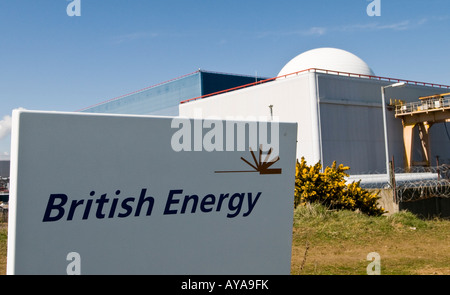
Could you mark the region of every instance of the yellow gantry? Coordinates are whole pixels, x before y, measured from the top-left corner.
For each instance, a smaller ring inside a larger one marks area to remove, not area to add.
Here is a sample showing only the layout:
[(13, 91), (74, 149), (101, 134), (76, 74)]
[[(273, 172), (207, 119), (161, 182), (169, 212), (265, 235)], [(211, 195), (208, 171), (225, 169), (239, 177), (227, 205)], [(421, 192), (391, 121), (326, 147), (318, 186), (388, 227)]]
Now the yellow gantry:
[[(415, 165), (430, 166), (430, 159), (431, 153), (430, 146), (429, 131), (432, 126), (437, 123), (441, 123), (450, 122), (450, 93), (446, 93), (422, 97), (419, 97), (420, 101), (411, 103), (395, 102), (395, 118), (402, 118), (403, 130), (403, 136), (405, 152), (405, 165), (407, 170), (411, 167)], [(413, 162), (412, 157), (413, 149), (414, 127), (418, 125), (422, 151), (422, 162)]]

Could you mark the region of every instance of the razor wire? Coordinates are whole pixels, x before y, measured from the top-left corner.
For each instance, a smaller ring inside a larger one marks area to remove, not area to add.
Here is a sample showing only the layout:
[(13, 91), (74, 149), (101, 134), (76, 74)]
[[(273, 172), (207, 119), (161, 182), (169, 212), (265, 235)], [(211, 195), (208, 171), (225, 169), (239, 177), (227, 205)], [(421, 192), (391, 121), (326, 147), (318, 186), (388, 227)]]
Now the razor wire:
[(366, 189), (374, 190), (379, 189), (395, 189), (397, 202), (410, 202), (433, 198), (450, 198), (450, 164), (444, 164), (433, 167), (424, 167), (420, 166), (410, 167), (409, 169), (399, 168), (394, 168), (394, 176), (395, 184), (386, 178), (379, 177), (378, 181), (376, 176), (382, 176), (382, 173), (375, 174), (371, 174), (375, 180), (369, 181), (361, 181), (360, 186)]
[(397, 197), (400, 202), (410, 202), (433, 198), (450, 198), (450, 181), (443, 179), (445, 180), (427, 180), (410, 182), (406, 182), (401, 185), (396, 187)]

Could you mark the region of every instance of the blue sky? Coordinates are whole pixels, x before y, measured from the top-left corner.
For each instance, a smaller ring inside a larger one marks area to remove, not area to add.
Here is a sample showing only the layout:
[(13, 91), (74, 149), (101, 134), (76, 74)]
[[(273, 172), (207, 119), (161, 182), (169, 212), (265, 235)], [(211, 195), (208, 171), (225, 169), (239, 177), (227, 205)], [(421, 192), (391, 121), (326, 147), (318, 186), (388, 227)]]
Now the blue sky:
[(335, 47), (347, 50), (359, 56), (369, 64), (377, 75), (396, 78), (450, 85), (450, 0), (415, 1), (411, 0), (381, 0), (381, 16), (367, 16), (366, 9), (372, 0), (318, 0), (314, 1), (292, 0), (281, 1), (225, 0), (81, 0), (81, 16), (68, 17), (65, 9), (73, 1), (63, 0), (0, 0), (0, 159), (9, 158), (9, 122), (12, 109), (20, 107), (39, 110), (73, 111), (200, 69), (214, 71), (274, 77), (289, 60), (307, 50), (319, 47)]

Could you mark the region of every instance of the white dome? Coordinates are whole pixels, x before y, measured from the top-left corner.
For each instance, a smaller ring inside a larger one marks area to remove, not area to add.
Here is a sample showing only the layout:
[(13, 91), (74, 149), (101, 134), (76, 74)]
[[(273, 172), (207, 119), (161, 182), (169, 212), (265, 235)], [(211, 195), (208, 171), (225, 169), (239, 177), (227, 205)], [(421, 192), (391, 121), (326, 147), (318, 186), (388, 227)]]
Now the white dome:
[(312, 68), (359, 74), (366, 75), (375, 75), (371, 68), (361, 59), (357, 56), (347, 51), (334, 48), (319, 48), (317, 49), (309, 50), (297, 56), (287, 63), (278, 74), (278, 76), (282, 76), (304, 70)]

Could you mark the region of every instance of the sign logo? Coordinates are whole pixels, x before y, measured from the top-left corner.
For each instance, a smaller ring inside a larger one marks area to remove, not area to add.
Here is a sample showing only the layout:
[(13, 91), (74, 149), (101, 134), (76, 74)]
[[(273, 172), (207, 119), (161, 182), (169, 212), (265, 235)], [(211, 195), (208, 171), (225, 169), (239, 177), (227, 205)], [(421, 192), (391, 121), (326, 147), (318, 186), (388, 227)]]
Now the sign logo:
[[(259, 172), (259, 174), (282, 174), (282, 168), (274, 168), (268, 169), (275, 163), (281, 159), (278, 155), (273, 159), (269, 161), (270, 156), (273, 150), (271, 147), (267, 152), (262, 152), (263, 148), (260, 144), (259, 155), (259, 160), (257, 160), (255, 154), (251, 148), (249, 148), (255, 165), (246, 160), (245, 158), (241, 157), (241, 160), (247, 164), (255, 170), (228, 171), (215, 171), (215, 173), (236, 173), (255, 172)], [(263, 153), (264, 153), (267, 155), (263, 161), (262, 158)]]

